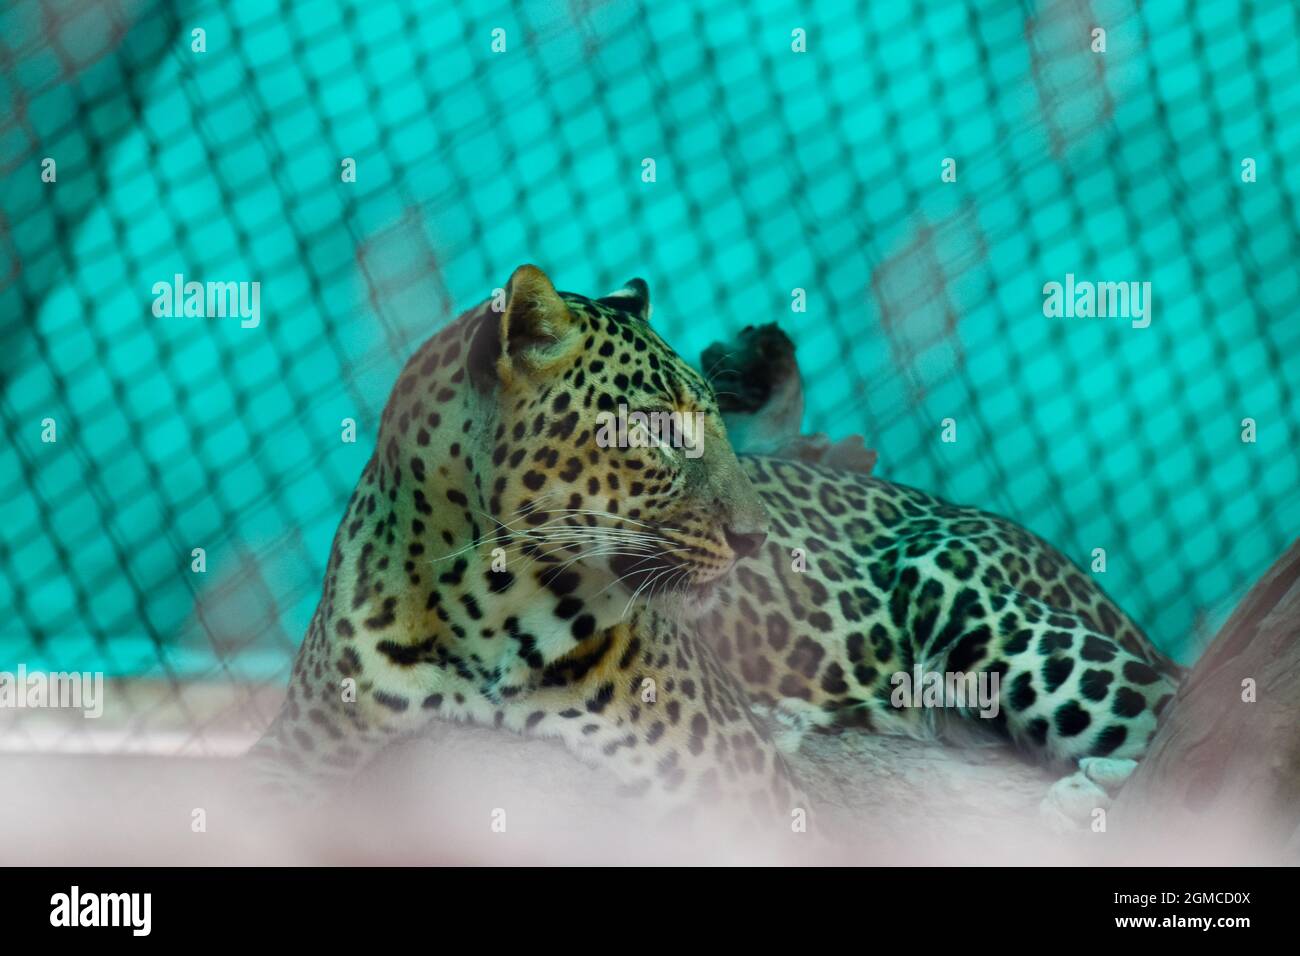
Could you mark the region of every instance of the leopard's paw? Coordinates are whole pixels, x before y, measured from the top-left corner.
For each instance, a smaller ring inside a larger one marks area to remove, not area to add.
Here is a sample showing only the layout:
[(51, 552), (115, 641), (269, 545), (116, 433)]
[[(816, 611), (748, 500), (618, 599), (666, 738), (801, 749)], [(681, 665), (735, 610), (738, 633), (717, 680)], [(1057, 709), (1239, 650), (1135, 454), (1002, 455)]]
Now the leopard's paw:
[(1078, 771), (1054, 783), (1039, 806), (1040, 817), (1049, 828), (1057, 832), (1075, 832), (1090, 827), (1097, 810), (1107, 810), (1119, 788), (1137, 767), (1136, 760), (1090, 757), (1081, 759)]
[(1058, 780), (1050, 789), (1039, 805), (1039, 817), (1050, 830), (1061, 833), (1074, 832), (1086, 829), (1098, 809), (1107, 810), (1110, 805), (1110, 796), (1105, 789), (1087, 777), (1081, 770), (1069, 776)]
[(1088, 779), (1102, 787), (1113, 797), (1118, 790), (1137, 768), (1137, 761), (1130, 759), (1121, 759), (1105, 757), (1087, 757), (1079, 760), (1079, 769)]

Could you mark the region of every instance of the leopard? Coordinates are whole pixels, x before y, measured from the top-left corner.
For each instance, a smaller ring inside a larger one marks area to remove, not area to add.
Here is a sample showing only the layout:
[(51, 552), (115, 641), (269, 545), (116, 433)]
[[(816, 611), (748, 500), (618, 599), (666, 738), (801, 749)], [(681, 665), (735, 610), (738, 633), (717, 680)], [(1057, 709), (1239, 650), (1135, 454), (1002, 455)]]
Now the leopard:
[[(764, 405), (763, 396), (734, 408), (724, 369), (696, 371), (652, 329), (649, 286), (639, 278), (600, 298), (558, 291), (544, 271), (526, 264), (495, 294), (432, 335), (404, 365), (381, 416), (377, 440), (333, 539), (320, 600), (296, 659), (281, 711), (251, 753), (267, 786), (302, 799), (358, 774), (382, 748), (440, 719), (559, 740), (579, 758), (609, 770), (623, 794), (672, 812), (705, 804), (740, 813), (759, 825), (785, 824), (809, 803), (787, 760), (808, 732), (946, 735), (956, 726), (1006, 742), (1033, 760), (1109, 772), (1142, 756), (1182, 673), (1075, 563), (1015, 522), (887, 481), (821, 453), (790, 455), (768, 442), (759, 453), (737, 453), (728, 436)], [(908, 707), (898, 699), (896, 677), (916, 671), (984, 675), (999, 687), (993, 715), (969, 701), (937, 708)], [(638, 442), (602, 443), (598, 419), (621, 408), (654, 413), (690, 432)]]
[[(293, 804), (311, 802), (356, 775), (390, 742), (418, 734), (433, 720), (464, 722), (561, 742), (581, 759), (610, 770), (621, 796), (646, 801), (669, 818), (706, 806), (759, 827), (786, 823), (808, 804), (764, 722), (756, 717), (740, 683), (688, 621), (711, 603), (734, 565), (757, 549), (766, 535), (768, 516), (729, 444), (711, 387), (650, 326), (649, 287), (639, 278), (598, 299), (557, 290), (542, 270), (525, 264), (498, 291), (430, 337), (405, 363), (380, 418), (377, 440), (332, 541), (321, 597), (297, 655), (280, 712), (249, 756), (263, 790)], [(692, 434), (648, 442), (605, 443), (597, 419), (622, 407), (652, 412)]]

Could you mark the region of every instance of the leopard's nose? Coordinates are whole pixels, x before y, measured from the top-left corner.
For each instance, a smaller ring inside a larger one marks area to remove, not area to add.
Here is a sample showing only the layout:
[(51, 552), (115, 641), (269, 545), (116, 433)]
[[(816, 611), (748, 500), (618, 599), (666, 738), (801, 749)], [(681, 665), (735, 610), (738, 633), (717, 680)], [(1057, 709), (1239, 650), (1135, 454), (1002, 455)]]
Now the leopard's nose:
[(738, 558), (744, 558), (752, 556), (757, 553), (768, 537), (766, 532), (738, 532), (726, 527), (724, 531), (727, 542)]

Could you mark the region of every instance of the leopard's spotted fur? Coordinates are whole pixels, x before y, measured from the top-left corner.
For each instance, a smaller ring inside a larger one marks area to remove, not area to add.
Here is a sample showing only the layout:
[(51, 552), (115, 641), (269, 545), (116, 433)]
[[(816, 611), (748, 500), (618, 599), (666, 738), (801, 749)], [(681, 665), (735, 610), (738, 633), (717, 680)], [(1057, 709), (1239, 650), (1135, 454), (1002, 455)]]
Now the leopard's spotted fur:
[(901, 673), (997, 673), (1001, 689), (1000, 707), (987, 724), (1034, 755), (1059, 764), (1087, 757), (1137, 758), (1143, 753), (1181, 674), (1087, 575), (1046, 542), (1005, 519), (866, 475), (784, 460), (743, 456), (740, 461), (771, 515), (771, 535), (761, 555), (738, 566), (722, 592), (723, 604), (701, 623), (723, 662), (740, 676), (755, 701), (782, 708), (809, 728), (857, 726), (888, 733), (930, 735), (954, 717), (969, 718), (976, 708), (931, 710), (895, 706), (895, 676)]
[[(650, 329), (648, 293), (640, 281), (603, 300), (557, 292), (537, 269), (524, 266), (512, 277), (502, 309), (474, 308), (424, 344), (402, 372), (383, 416), (378, 442), (335, 537), (321, 602), (300, 652), (282, 712), (255, 754), (293, 787), (355, 772), (375, 746), (436, 716), (561, 737), (576, 753), (609, 766), (629, 791), (687, 804), (711, 794), (783, 822), (802, 801), (764, 725), (751, 715), (751, 702), (792, 710), (807, 726), (848, 725), (909, 734), (934, 730), (924, 711), (898, 709), (890, 702), (891, 673), (921, 664), (928, 670), (993, 672), (1002, 677), (1001, 716), (987, 723), (1024, 747), (1052, 758), (1141, 754), (1177, 672), (1084, 574), (1048, 545), (1010, 522), (856, 473), (732, 453), (712, 388)], [(695, 460), (670, 447), (605, 448), (595, 442), (595, 415), (618, 407), (703, 413), (705, 454)]]

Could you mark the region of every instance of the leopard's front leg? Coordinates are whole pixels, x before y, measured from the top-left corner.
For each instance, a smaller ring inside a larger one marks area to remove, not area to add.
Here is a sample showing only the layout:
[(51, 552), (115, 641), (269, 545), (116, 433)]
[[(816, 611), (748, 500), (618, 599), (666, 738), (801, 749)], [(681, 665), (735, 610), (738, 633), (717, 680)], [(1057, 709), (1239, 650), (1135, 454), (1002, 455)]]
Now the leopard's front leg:
[(296, 659), (285, 699), (277, 718), (246, 757), (258, 787), (278, 802), (296, 807), (310, 806), (328, 798), (337, 785), (351, 778), (392, 741), (419, 731), (430, 720), (430, 713), (419, 706), (429, 693), (422, 677), (395, 667), (363, 670), (361, 655), (328, 623), (324, 602), (315, 616)]
[(690, 630), (644, 608), (628, 622), (597, 633), (543, 671), (538, 688), (512, 707), (505, 724), (531, 734), (558, 737), (580, 758), (608, 770), (619, 779), (622, 794), (649, 801), (669, 812), (684, 809), (712, 811), (770, 832), (790, 832), (792, 821), (806, 820), (810, 808), (764, 726), (752, 716), (743, 689), (718, 662), (711, 648)]
[(432, 718), (468, 721), (532, 736), (559, 737), (578, 758), (612, 773), (625, 797), (648, 801), (667, 816), (699, 810), (775, 834), (807, 823), (809, 808), (766, 730), (751, 714), (744, 692), (693, 632), (648, 609), (639, 609), (628, 621), (589, 636), (561, 658), (535, 670), (524, 691), (504, 699), (430, 660), (403, 666), (374, 655), (357, 655), (357, 644), (335, 634), (331, 641), (317, 617), (299, 654), (290, 688), (280, 715), (250, 755), (263, 785), (299, 806), (321, 801), (395, 739), (418, 731)]

